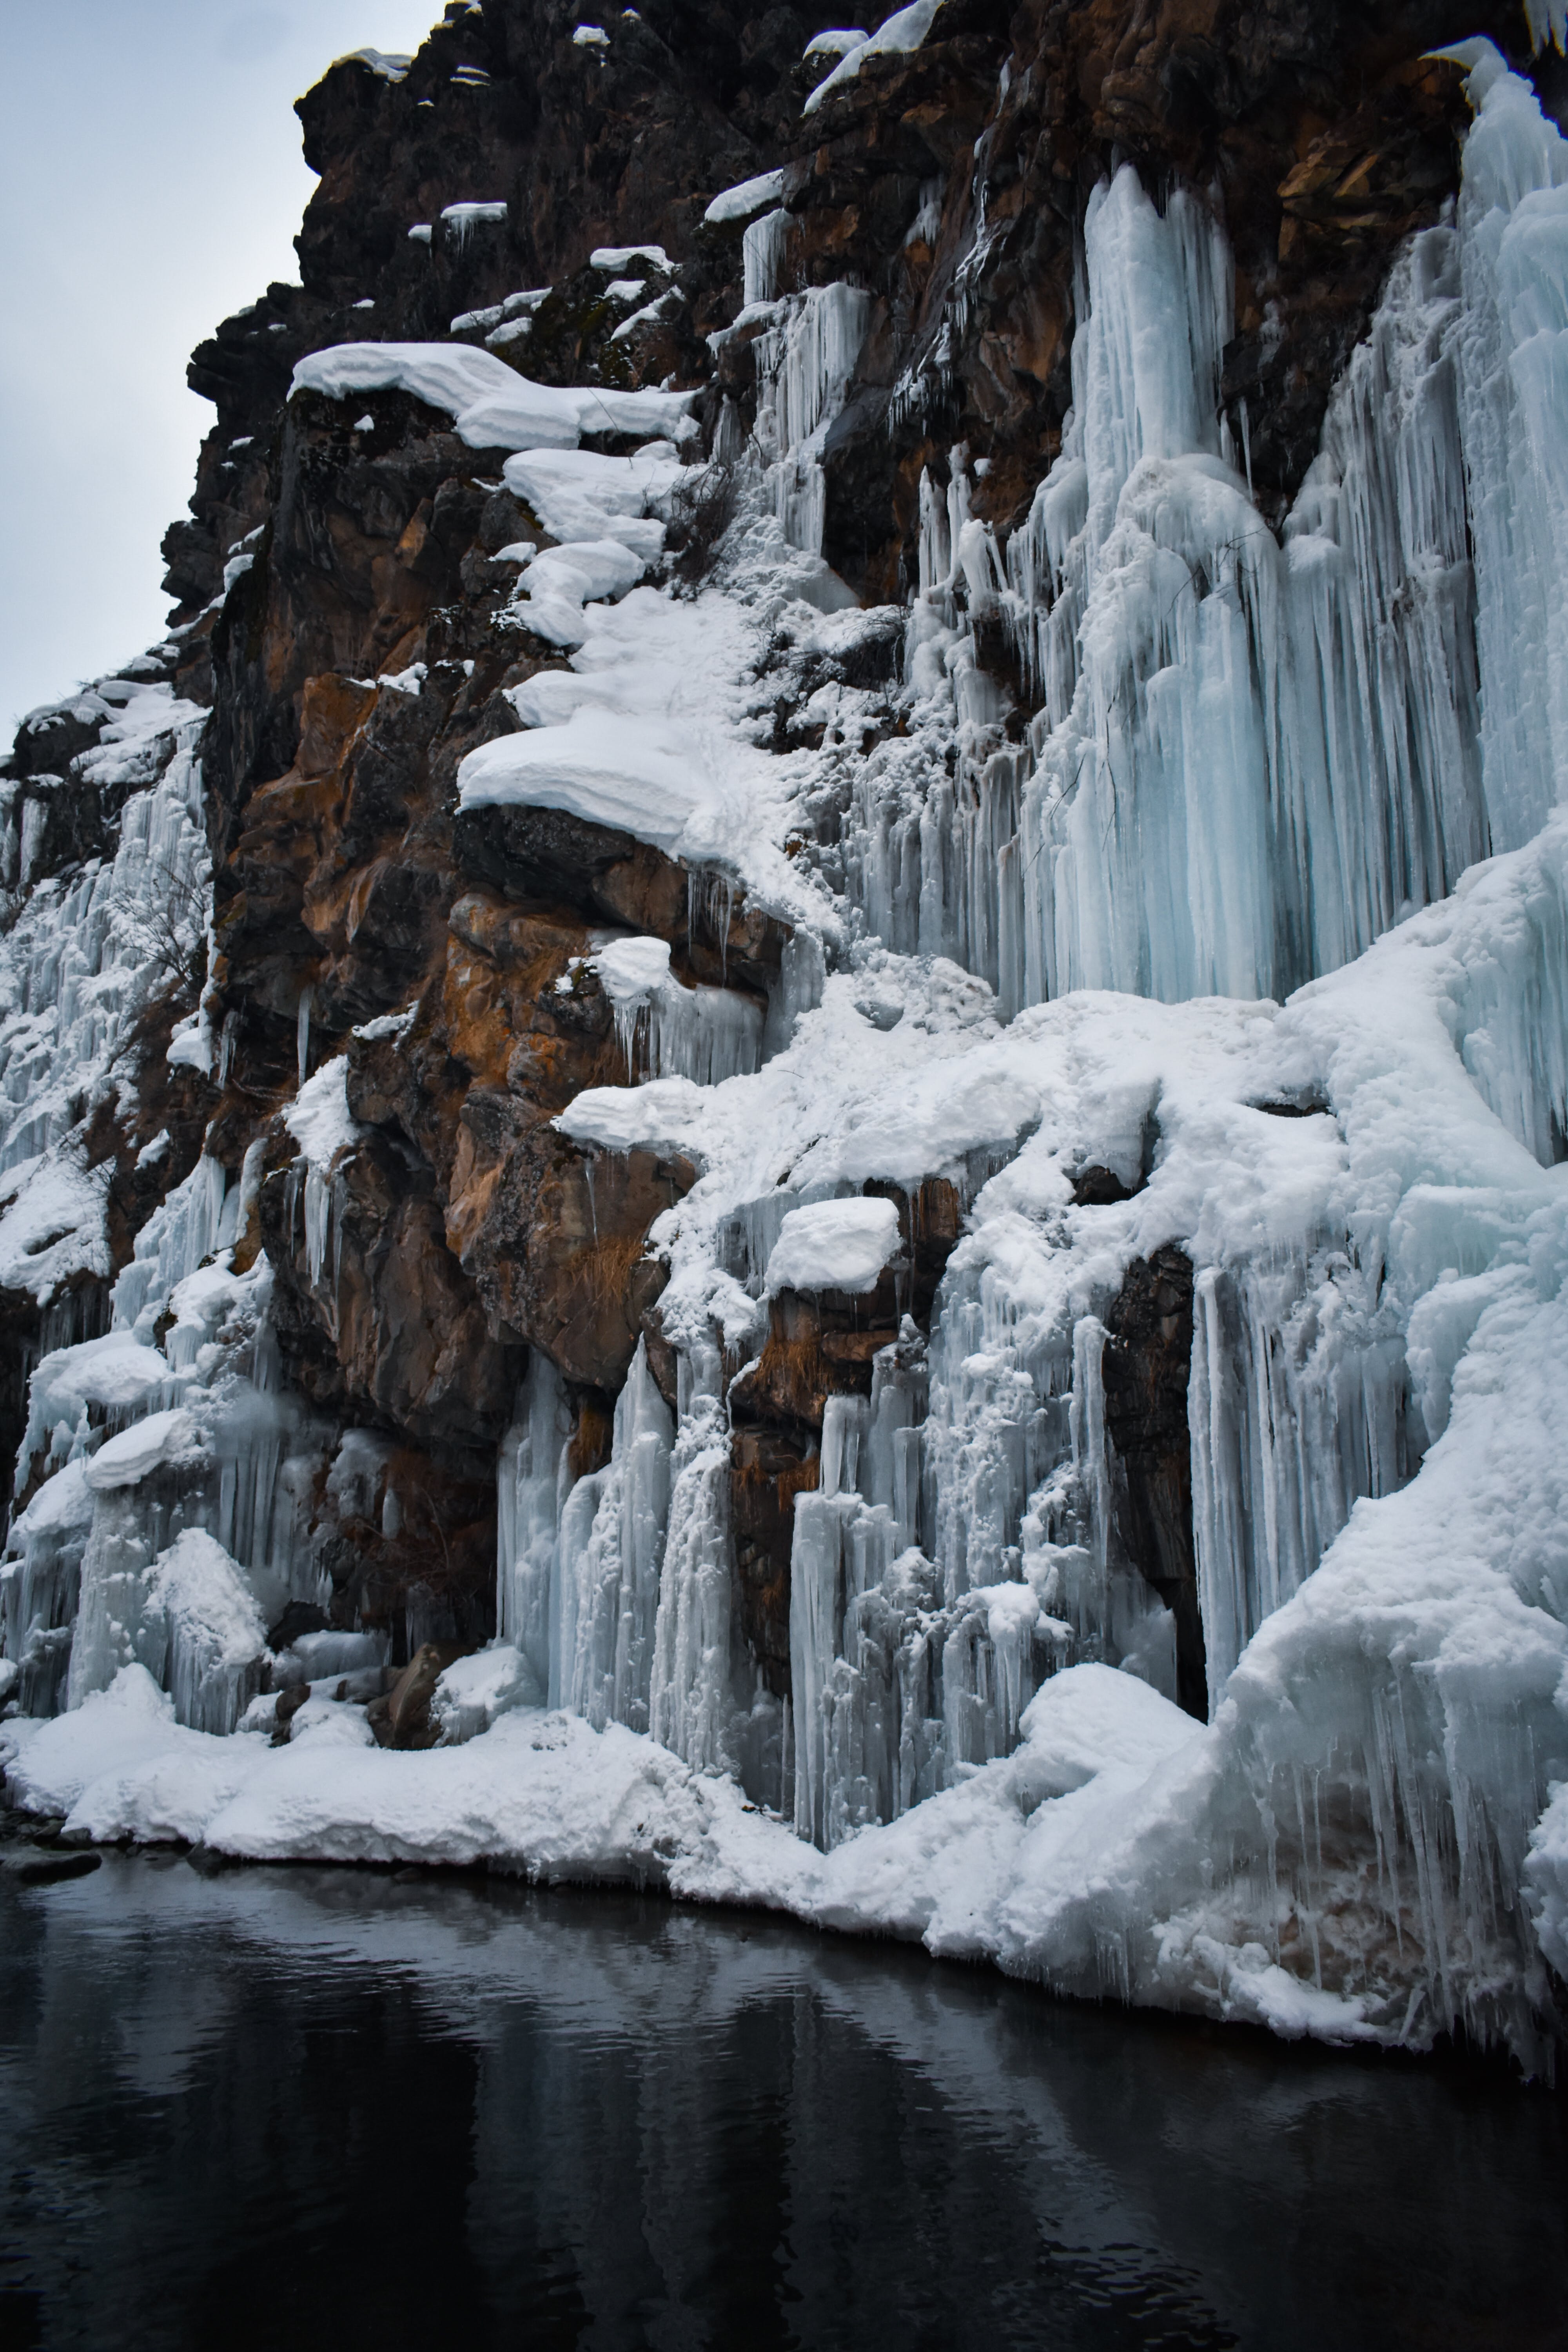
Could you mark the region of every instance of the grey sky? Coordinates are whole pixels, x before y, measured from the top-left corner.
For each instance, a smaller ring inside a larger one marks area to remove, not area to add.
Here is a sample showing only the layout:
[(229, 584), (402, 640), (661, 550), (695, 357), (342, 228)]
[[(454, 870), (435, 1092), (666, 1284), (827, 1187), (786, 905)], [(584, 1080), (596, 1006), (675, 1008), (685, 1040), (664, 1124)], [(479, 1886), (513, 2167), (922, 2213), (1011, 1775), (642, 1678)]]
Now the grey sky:
[(167, 609), (157, 542), (190, 494), (197, 447), (214, 413), (184, 385), (191, 347), (273, 279), (298, 279), (291, 238), (315, 181), (302, 163), (292, 101), (336, 56), (361, 46), (410, 51), (441, 14), (441, 0), (0, 0), (0, 194), (6, 233), (0, 244), (0, 730), (7, 748), (16, 716), (121, 662), (161, 633)]

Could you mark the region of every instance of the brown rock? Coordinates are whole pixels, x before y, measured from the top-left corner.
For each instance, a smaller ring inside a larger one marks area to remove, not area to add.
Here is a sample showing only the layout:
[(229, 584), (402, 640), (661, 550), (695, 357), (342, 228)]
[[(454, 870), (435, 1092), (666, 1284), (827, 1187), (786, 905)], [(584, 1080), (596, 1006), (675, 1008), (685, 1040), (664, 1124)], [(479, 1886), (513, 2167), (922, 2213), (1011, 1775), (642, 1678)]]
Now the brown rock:
[(1105, 1320), (1108, 1336), (1102, 1361), (1107, 1430), (1120, 1467), (1115, 1506), (1116, 1530), (1129, 1559), (1141, 1570), (1176, 1619), (1178, 1701), (1188, 1712), (1206, 1720), (1208, 1695), (1193, 1529), (1190, 1445), (1186, 1400), (1193, 1337), (1193, 1267), (1184, 1252), (1173, 1244), (1131, 1265)]
[(777, 1695), (786, 1695), (790, 1686), (789, 1603), (795, 1496), (816, 1488), (821, 1472), (817, 1455), (778, 1428), (737, 1426), (733, 1440), (731, 1481), (731, 1521), (735, 1550), (742, 1633), (751, 1654), (762, 1667), (768, 1687)]
[(436, 1734), (429, 1719), (430, 1702), (441, 1674), (458, 1658), (468, 1654), (463, 1645), (441, 1643), (423, 1643), (401, 1673), (388, 1696), (384, 1718), (377, 1711), (374, 1727), (380, 1745), (399, 1748), (415, 1748), (434, 1746)]

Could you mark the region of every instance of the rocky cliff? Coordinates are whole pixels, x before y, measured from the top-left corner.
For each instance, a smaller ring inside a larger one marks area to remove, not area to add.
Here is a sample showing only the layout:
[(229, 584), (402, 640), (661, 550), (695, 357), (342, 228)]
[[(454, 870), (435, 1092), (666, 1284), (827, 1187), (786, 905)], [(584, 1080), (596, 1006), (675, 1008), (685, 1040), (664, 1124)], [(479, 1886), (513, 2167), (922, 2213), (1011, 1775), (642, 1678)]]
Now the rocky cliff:
[[(657, 1733), (692, 1763), (726, 1761), (825, 1844), (944, 1785), (962, 1734), (958, 1669), (916, 1703), (910, 1641), (969, 1643), (963, 1703), (991, 1723), (971, 1761), (1016, 1739), (1035, 1682), (1073, 1656), (1142, 1672), (1205, 1718), (1267, 1601), (1216, 1614), (1214, 1468), (1190, 1417), (1223, 1322), (1240, 1458), (1299, 1290), (1267, 1313), (1227, 1272), (1215, 1290), (1196, 1207), (1142, 1209), (1182, 1129), (1130, 1032), (1072, 1123), (1050, 1082), (918, 1150), (850, 1148), (873, 1113), (756, 1112), (757, 1168), (705, 1107), (734, 1077), (809, 1066), (805, 1017), (840, 982), (865, 1051), (1002, 1052), (1026, 1008), (1087, 982), (1148, 998), (1268, 998), (1363, 950), (1476, 857), (1512, 844), (1470, 740), (1478, 735), (1474, 609), (1467, 552), (1388, 558), (1377, 659), (1404, 663), (1440, 572), (1456, 751), (1428, 751), (1415, 688), (1385, 667), (1384, 707), (1407, 698), (1412, 813), (1333, 950), (1322, 878), (1258, 922), (1237, 898), (1213, 917), (1205, 979), (1167, 983), (1158, 940), (1055, 983), (1008, 942), (1032, 821), (1092, 664), (1095, 563), (1074, 587), (1089, 436), (1136, 378), (1139, 460), (1200, 452), (1241, 520), (1191, 526), (1186, 586), (1245, 614), (1271, 728), (1258, 568), (1356, 478), (1349, 404), (1385, 350), (1391, 282), (1425, 255), (1425, 334), (1449, 279), (1472, 55), (1432, 55), (1485, 35), (1551, 114), (1554, 58), (1513, 0), (1421, 0), (1369, 12), (1300, 0), (918, 0), (872, 38), (789, 6), (566, 7), (563, 0), (463, 0), (410, 59), (339, 60), (298, 107), (319, 179), (298, 240), (300, 283), (276, 285), (195, 352), (189, 381), (215, 407), (189, 514), (166, 540), (169, 638), (117, 681), (26, 722), (5, 772), (14, 940), (78, 911), (125, 853), (132, 793), (170, 791), (174, 761), (198, 832), (142, 873), (135, 919), (106, 916), (119, 943), (111, 1006), (74, 1084), (14, 1035), (6, 1083), (35, 1121), (7, 1180), (21, 1214), (40, 1149), (91, 1196), (69, 1214), (36, 1204), (0, 1298), (8, 1334), (0, 1453), (20, 1451), (17, 1522), (153, 1404), (187, 1413), (199, 1317), (179, 1300), (136, 1323), (125, 1269), (168, 1256), (171, 1203), (214, 1202), (195, 1267), (231, 1286), (200, 1326), (202, 1379), (243, 1377), (292, 1433), (235, 1475), (291, 1486), (260, 1597), (274, 1660), (301, 1638), (370, 1634), (436, 1668), (501, 1635), (543, 1662), (561, 1627), (529, 1633), (519, 1518), (541, 1483), (623, 1513), (605, 1689), (578, 1711)], [(950, 1477), (994, 1343), (990, 1291), (963, 1269), (974, 1203), (1033, 1137), (1055, 1172), (997, 1200), (1039, 1231), (1117, 1234), (1022, 1378), (1029, 1412)], [(1300, 1506), (1305, 1574), (1362, 1496), (1387, 1495), (1439, 1433), (1375, 1286), (1356, 1297), (1358, 1403), (1337, 1370), (1332, 1504)], [(632, 1586), (639, 1511), (670, 1586), (683, 1467), (720, 1531), (700, 1556), (752, 1734), (689, 1725)], [(719, 645), (721, 599), (746, 614), (727, 675), (746, 758), (739, 829), (687, 805), (696, 751), (670, 745), (631, 680), (640, 662), (674, 672)], [(885, 1707), (903, 1692), (901, 1762), (837, 1748), (798, 1580), (824, 1557), (840, 1616), (856, 1594), (887, 1596)], [(619, 822), (604, 756), (523, 788), (535, 739), (590, 703), (647, 736), (637, 813)], [(966, 1589), (995, 1593), (1032, 1544), (1096, 1559), (1103, 1590), (1058, 1566), (1008, 1702), (1002, 1603), (976, 1631)], [(1307, 1149), (1334, 1106), (1299, 1054), (1241, 1089), (1269, 1150)], [(185, 1524), (216, 1527), (216, 1454), (160, 1455), (147, 1561)], [(141, 1389), (27, 1381), (40, 1360), (134, 1325)], [(1152, 712), (1191, 647), (1134, 662), (1097, 740)], [(1171, 351), (1191, 352), (1203, 414), (1152, 420)], [(790, 1211), (849, 1203), (826, 1253), (790, 1259)], [(59, 1696), (79, 1584), (40, 1603)], [(1092, 374), (1090, 317), (1127, 307), (1126, 346)], [(886, 1517), (884, 1574), (839, 1506)], [(384, 1739), (433, 1736), (424, 1707), (382, 1709)], [(1340, 816), (1295, 830), (1309, 862)]]
[[(240, 1256), (266, 1245), (279, 1279), (277, 1331), (288, 1374), (342, 1423), (381, 1430), (415, 1455), (432, 1524), (385, 1544), (361, 1524), (331, 1537), (346, 1622), (366, 1608), (394, 1624), (439, 1531), (458, 1638), (492, 1630), (493, 1460), (529, 1346), (544, 1348), (572, 1386), (582, 1469), (601, 1466), (613, 1405), (659, 1284), (644, 1239), (691, 1171), (637, 1153), (604, 1171), (591, 1204), (584, 1156), (549, 1125), (579, 1090), (623, 1076), (608, 1001), (591, 975), (558, 989), (598, 923), (667, 938), (682, 978), (765, 991), (781, 943), (761, 908), (688, 923), (688, 876), (655, 849), (562, 819), (456, 822), (454, 775), (464, 754), (517, 723), (504, 692), (563, 656), (509, 613), (505, 546), (541, 535), (539, 522), (498, 483), (507, 451), (475, 449), (408, 394), (367, 394), (362, 415), (288, 390), (298, 360), (333, 341), (493, 335), (488, 313), (520, 288), (550, 289), (506, 354), (542, 383), (697, 385), (705, 440), (754, 425), (754, 325), (709, 348), (742, 309), (742, 220), (710, 227), (703, 212), (721, 189), (783, 165), (782, 285), (863, 284), (873, 317), (842, 411), (826, 438), (824, 553), (865, 601), (899, 600), (918, 575), (919, 484), (963, 443), (983, 467), (975, 516), (1016, 528), (1060, 446), (1084, 199), (1126, 157), (1153, 187), (1183, 181), (1209, 191), (1236, 243), (1236, 336), (1225, 352), (1225, 403), (1248, 424), (1251, 478), (1266, 511), (1280, 516), (1314, 452), (1329, 390), (1366, 324), (1396, 245), (1453, 196), (1464, 108), (1458, 69), (1420, 53), (1479, 28), (1526, 49), (1518, 9), (1414, 5), (1370, 28), (1355, 9), (1093, 6), (1004, 11), (945, 0), (918, 50), (879, 58), (805, 119), (799, 110), (835, 57), (805, 55), (824, 16), (657, 7), (612, 18), (604, 44), (574, 44), (573, 7), (454, 6), (407, 68), (345, 58), (300, 104), (307, 159), (321, 179), (299, 236), (301, 287), (275, 286), (194, 354), (189, 382), (217, 406), (187, 521), (168, 534), (176, 688), (214, 709), (204, 751), (223, 1081), (205, 1104), (207, 1150), (237, 1182), (247, 1147), (265, 1139), (268, 1172)], [(824, 1351), (814, 1315), (747, 1383), (736, 1479), (756, 1580), (759, 1653), (786, 1675), (788, 1512), (826, 1399), (896, 1332), (890, 1299), (847, 1352)], [(285, 1226), (293, 1139), (279, 1115), (304, 1070), (347, 1048), (351, 1107), (375, 1139), (353, 1161), (331, 1298)], [(665, 248), (657, 315), (617, 341), (626, 310), (589, 255), (638, 240)], [(154, 1031), (123, 1133), (101, 1118), (89, 1152), (122, 1167), (167, 1123)], [(780, 745), (821, 682), (889, 671), (873, 648), (856, 666), (779, 662)], [(955, 1219), (921, 1217), (929, 1296)], [(13, 767), (61, 763), (68, 747), (32, 729)], [(694, 511), (674, 568), (700, 580), (703, 517)], [(167, 1178), (187, 1175), (199, 1134), (189, 1111)], [(396, 1043), (352, 1032), (415, 1006)], [(999, 641), (984, 651), (1016, 686), (1016, 657)], [(427, 667), (417, 695), (375, 680)], [(141, 1219), (130, 1202), (115, 1236), (122, 1258)]]

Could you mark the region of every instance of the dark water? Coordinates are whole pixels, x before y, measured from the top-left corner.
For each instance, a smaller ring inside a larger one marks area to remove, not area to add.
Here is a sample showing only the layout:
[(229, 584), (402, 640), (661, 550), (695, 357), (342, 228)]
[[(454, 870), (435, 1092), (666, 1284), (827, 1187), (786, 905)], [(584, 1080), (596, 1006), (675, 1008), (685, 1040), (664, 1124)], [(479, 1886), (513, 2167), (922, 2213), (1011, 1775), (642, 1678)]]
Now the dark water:
[(111, 1859), (91, 1877), (43, 1888), (0, 1887), (0, 2347), (1531, 2347), (1568, 2344), (1568, 2103), (1478, 2070), (1360, 2060), (1059, 2004), (991, 1976), (746, 1917), (697, 1914), (634, 1896), (534, 1893), (486, 1882), (294, 1870), (198, 1877), (184, 1862)]

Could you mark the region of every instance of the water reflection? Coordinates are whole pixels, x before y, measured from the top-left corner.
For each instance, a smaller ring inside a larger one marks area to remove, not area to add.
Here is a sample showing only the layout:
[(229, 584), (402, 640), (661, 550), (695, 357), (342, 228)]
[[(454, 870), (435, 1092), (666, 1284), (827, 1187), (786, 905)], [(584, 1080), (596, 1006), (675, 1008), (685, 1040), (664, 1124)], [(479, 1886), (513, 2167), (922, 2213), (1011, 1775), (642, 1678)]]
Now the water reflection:
[(1568, 2237), (1563, 2102), (1475, 2072), (1361, 2061), (1053, 2003), (989, 1975), (933, 1967), (917, 1953), (818, 1938), (788, 1924), (675, 1910), (653, 1899), (322, 1871), (244, 1872), (204, 1881), (182, 1863), (137, 1859), (53, 1888), (0, 1890), (0, 2346), (588, 2347), (1542, 2347), (1568, 2342), (1557, 2315)]

